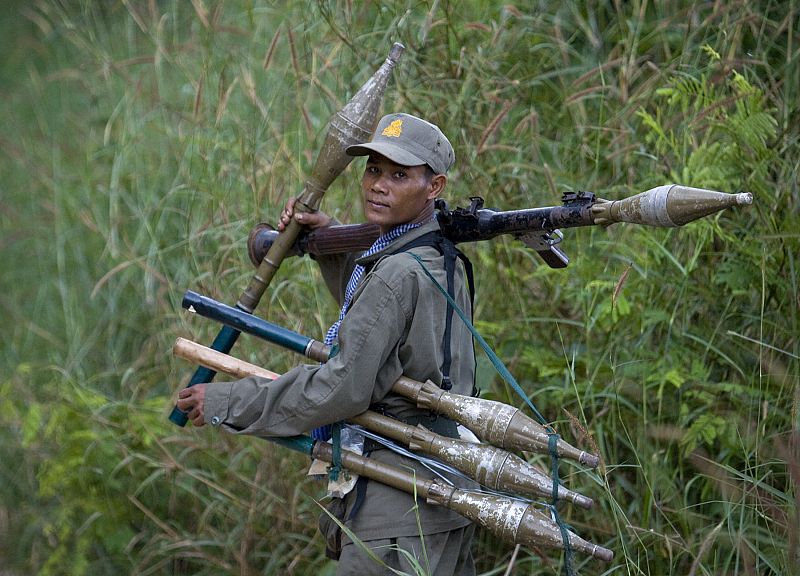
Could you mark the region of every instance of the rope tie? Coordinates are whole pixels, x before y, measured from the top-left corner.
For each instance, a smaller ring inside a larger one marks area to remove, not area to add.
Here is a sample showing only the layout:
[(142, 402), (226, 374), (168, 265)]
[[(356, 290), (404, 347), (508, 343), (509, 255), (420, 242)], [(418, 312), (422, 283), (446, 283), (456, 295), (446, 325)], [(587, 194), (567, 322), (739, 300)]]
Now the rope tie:
[(331, 482), (337, 481), (342, 468), (341, 457), (341, 422), (337, 422), (329, 426), (332, 438), (332, 461), (328, 473), (328, 477)]
[(573, 552), (570, 543), (566, 524), (562, 520), (556, 508), (558, 489), (560, 483), (558, 472), (559, 457), (557, 451), (557, 443), (560, 437), (549, 425), (547, 425), (548, 435), (548, 447), (551, 458), (552, 468), (553, 488), (551, 510), (555, 521), (560, 530), (564, 549), (565, 560), (564, 571), (567, 576), (572, 576), (575, 574), (572, 566)]

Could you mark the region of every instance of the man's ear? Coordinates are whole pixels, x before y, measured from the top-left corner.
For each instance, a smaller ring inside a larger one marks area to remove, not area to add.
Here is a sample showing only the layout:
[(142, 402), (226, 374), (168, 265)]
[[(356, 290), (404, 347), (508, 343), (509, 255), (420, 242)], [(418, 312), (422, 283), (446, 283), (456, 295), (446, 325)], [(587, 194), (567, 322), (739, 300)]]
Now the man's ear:
[(430, 184), (430, 188), (428, 196), (428, 200), (432, 200), (438, 197), (446, 187), (447, 180), (447, 176), (443, 174), (436, 174), (431, 177)]

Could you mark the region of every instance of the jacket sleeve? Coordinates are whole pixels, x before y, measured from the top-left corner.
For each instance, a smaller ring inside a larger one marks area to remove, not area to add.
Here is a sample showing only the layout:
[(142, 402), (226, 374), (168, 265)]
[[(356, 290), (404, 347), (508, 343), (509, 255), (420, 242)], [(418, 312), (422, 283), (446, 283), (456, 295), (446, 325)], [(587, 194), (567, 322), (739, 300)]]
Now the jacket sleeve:
[(300, 365), (273, 381), (262, 378), (250, 377), (235, 382), (209, 385), (206, 390), (205, 421), (231, 432), (265, 437), (297, 435), (318, 426), (342, 420), (363, 412), (372, 403), (382, 399), (402, 372), (398, 351), (410, 316), (410, 308), (395, 288), (390, 286), (380, 276), (368, 275), (341, 326), (339, 334), (340, 352), (323, 365)]

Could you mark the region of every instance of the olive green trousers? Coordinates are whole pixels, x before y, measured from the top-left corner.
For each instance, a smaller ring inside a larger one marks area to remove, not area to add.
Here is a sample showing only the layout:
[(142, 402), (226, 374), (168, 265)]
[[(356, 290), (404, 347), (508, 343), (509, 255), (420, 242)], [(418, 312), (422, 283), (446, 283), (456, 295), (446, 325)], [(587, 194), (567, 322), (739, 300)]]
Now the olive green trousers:
[[(471, 541), (476, 527), (472, 524), (458, 529), (424, 536), (406, 537), (366, 541), (358, 543), (349, 542), (343, 545), (336, 576), (374, 576), (395, 575), (399, 572), (411, 575), (446, 576), (475, 576), (475, 569), (471, 549)], [(378, 562), (363, 550), (362, 546), (367, 546), (378, 559)]]

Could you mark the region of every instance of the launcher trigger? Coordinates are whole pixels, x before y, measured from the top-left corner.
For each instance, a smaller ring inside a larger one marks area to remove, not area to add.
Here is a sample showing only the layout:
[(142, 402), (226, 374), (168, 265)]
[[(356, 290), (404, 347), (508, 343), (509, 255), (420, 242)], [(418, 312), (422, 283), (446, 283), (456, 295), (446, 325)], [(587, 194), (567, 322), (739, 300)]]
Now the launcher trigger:
[(557, 245), (563, 240), (563, 233), (558, 229), (544, 231), (528, 232), (518, 235), (517, 238), (522, 241), (525, 245), (537, 251), (544, 261), (547, 264), (552, 268), (565, 268), (569, 263), (569, 258)]

